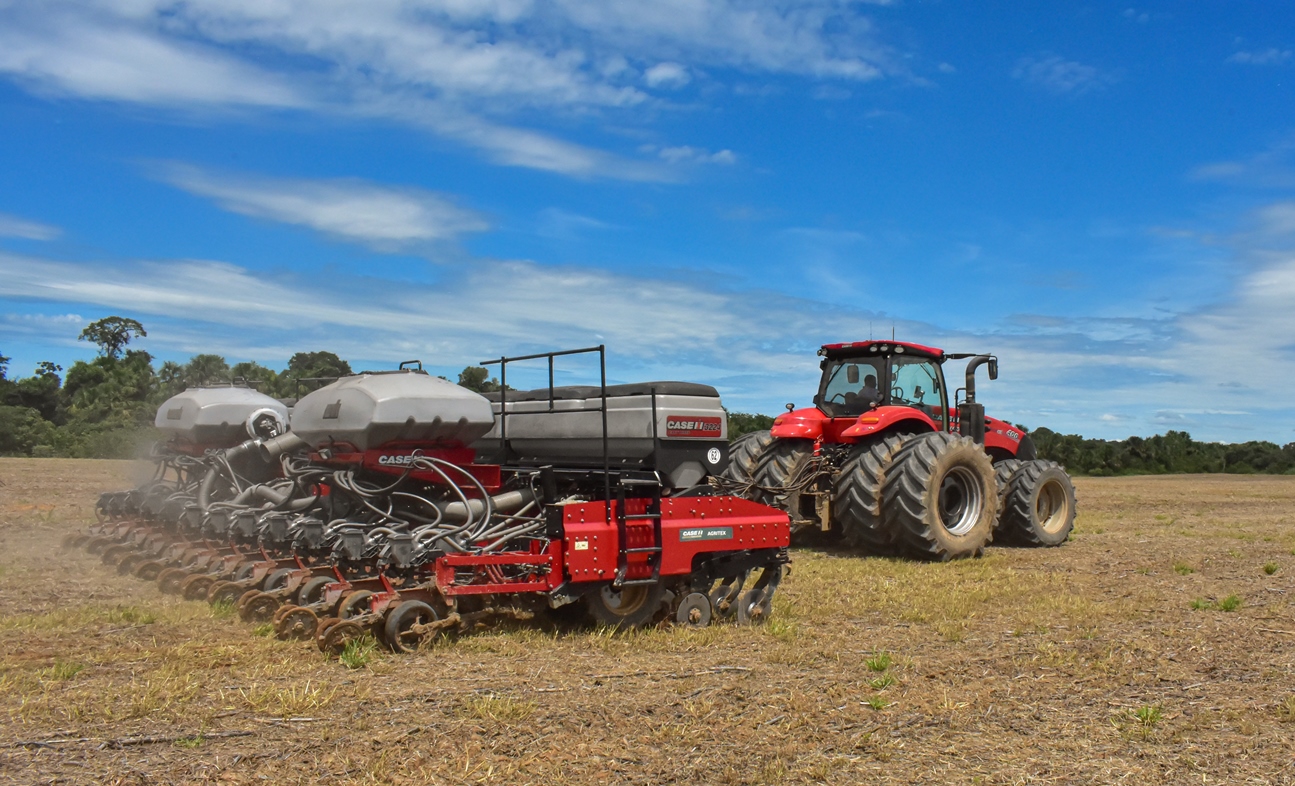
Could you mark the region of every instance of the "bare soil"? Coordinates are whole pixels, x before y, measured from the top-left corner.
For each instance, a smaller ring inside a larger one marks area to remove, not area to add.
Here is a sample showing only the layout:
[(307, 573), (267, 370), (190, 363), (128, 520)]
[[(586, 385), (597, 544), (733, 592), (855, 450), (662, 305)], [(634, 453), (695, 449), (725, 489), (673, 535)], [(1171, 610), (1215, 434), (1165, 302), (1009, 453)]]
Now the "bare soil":
[(919, 564), (830, 551), (799, 550), (775, 605), (774, 621), (761, 628), (658, 629), (629, 635), (520, 626), (477, 633), (408, 657), (377, 653), (358, 669), (325, 659), (311, 644), (280, 642), (202, 603), (180, 601), (58, 543), (90, 521), (98, 491), (130, 486), (131, 464), (117, 462), (0, 459), (0, 782), (29, 783), (729, 783), (1295, 783), (1295, 477), (1192, 476), (1079, 479), (1080, 515), (1075, 537), (1058, 550), (991, 548), (983, 559), (947, 564)]

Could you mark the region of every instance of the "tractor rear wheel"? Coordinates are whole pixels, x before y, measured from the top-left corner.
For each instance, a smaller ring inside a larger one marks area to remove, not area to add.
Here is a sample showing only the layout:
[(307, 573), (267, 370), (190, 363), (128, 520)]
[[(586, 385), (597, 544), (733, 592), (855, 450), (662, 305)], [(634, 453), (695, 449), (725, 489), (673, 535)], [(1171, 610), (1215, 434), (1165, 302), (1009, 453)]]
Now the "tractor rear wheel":
[(769, 430), (761, 430), (741, 435), (729, 445), (729, 463), (720, 476), (726, 479), (742, 483), (750, 483), (753, 479), (754, 472), (764, 452), (774, 440)]
[(995, 538), (1010, 538), (1009, 529), (1006, 523), (1007, 507), (1006, 502), (1010, 483), (1013, 476), (1026, 462), (1016, 459), (1005, 459), (994, 464), (995, 476), (999, 502), (999, 511), (998, 518), (995, 528)]
[(998, 497), (993, 466), (989, 457), (977, 443), (968, 438), (938, 432), (914, 437), (901, 446), (885, 479), (882, 494), (882, 513), (885, 523), (906, 551), (916, 558), (938, 561), (977, 556), (991, 540), (998, 506)]
[(1058, 546), (1066, 541), (1072, 529), (1076, 512), (1076, 498), (1073, 483), (1062, 467), (1055, 462), (1043, 460), (1026, 461), (1011, 477), (1005, 497), (1005, 508), (1002, 518), (1003, 527), (1013, 539), (1030, 546)]
[(885, 525), (881, 512), (882, 502), (882, 488), (887, 474), (899, 449), (913, 435), (887, 435), (875, 441), (855, 446), (837, 479), (832, 508), (832, 514), (839, 527), (846, 544), (876, 554), (892, 554), (895, 550), (895, 535)]

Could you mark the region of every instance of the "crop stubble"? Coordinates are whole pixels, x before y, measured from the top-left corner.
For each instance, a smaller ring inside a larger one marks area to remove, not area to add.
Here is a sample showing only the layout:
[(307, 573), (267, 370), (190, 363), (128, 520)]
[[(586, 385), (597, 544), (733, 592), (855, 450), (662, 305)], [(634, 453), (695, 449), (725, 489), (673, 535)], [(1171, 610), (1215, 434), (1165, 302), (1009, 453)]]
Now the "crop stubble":
[(130, 485), (125, 462), (0, 459), (0, 781), (23, 783), (661, 783), (1059, 783), (1088, 782), (1295, 783), (1295, 604), (1295, 477), (1175, 476), (1078, 480), (1081, 510), (1074, 540), (1058, 550), (991, 548), (984, 559), (936, 566), (799, 549), (766, 628), (657, 629), (629, 635), (519, 627), (481, 632), (409, 657), (379, 655), (352, 671), (305, 645), (252, 635), (251, 628), (200, 603), (178, 601), (131, 577), (121, 577), (81, 551), (59, 551), (61, 536), (85, 524), (98, 491)]

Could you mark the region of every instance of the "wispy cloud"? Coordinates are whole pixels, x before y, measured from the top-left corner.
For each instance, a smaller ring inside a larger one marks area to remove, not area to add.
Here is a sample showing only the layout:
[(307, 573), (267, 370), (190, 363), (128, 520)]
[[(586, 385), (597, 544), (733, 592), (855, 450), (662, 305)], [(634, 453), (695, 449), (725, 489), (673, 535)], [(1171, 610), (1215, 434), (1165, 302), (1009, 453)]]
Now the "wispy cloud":
[(1227, 62), (1248, 65), (1278, 65), (1290, 62), (1293, 56), (1292, 50), (1287, 49), (1269, 48), (1264, 50), (1248, 51), (1239, 51), (1234, 53), (1227, 58)]
[(647, 69), (644, 74), (644, 80), (650, 88), (662, 88), (669, 89), (682, 87), (691, 81), (691, 76), (685, 67), (677, 63), (667, 62), (658, 64)]
[(1115, 74), (1104, 71), (1099, 68), (1055, 55), (1043, 55), (1021, 58), (1012, 71), (1013, 78), (1056, 94), (1067, 94), (1076, 95), (1102, 89), (1117, 81)]
[(1220, 182), (1253, 187), (1286, 189), (1295, 188), (1295, 137), (1288, 136), (1260, 152), (1245, 158), (1212, 162), (1195, 168), (1188, 175), (1195, 180)]
[[(451, 370), (497, 354), (605, 343), (613, 350), (612, 372), (621, 379), (680, 378), (715, 382), (735, 409), (774, 412), (785, 401), (805, 402), (817, 376), (814, 350), (818, 343), (867, 336), (871, 327), (957, 351), (993, 351), (1002, 359), (1002, 378), (980, 392), (993, 413), (1018, 422), (1101, 436), (1153, 433), (1166, 427), (1155, 413), (1251, 413), (1202, 417), (1190, 427), (1201, 438), (1261, 438), (1295, 403), (1287, 381), (1295, 377), (1295, 352), (1284, 346), (1295, 333), (1295, 252), (1268, 257), (1230, 296), (1202, 309), (1155, 319), (1026, 316), (983, 332), (956, 330), (934, 323), (892, 317), (868, 308), (866, 293), (848, 306), (772, 293), (723, 289), (722, 285), (529, 262), (481, 259), (469, 266), (447, 268), (436, 284), (410, 284), (337, 273), (325, 283), (307, 275), (254, 271), (229, 263), (192, 260), (103, 264), (0, 254), (6, 296), (57, 303), (61, 311), (125, 310), (146, 323), (175, 321), (175, 329), (150, 331), (149, 349), (176, 352), (216, 351), (232, 357), (283, 358), (305, 346), (326, 348), (363, 363), (391, 363), (414, 356)], [(1219, 365), (1219, 348), (1237, 348), (1256, 361)], [(952, 380), (961, 378), (957, 364), (945, 370)]]
[(45, 241), (55, 239), (61, 235), (61, 230), (57, 227), (21, 218), (8, 214), (0, 213), (0, 237), (10, 237), (41, 241)]
[(310, 102), (303, 94), (276, 76), (211, 47), (172, 39), (123, 19), (95, 21), (77, 19), (55, 7), (47, 15), (23, 13), (23, 7), (0, 27), (0, 72), (41, 93), (66, 94), (84, 98), (165, 105), (216, 105), (278, 107), (304, 107)]
[(212, 173), (190, 165), (168, 163), (152, 167), (159, 178), (192, 194), (210, 198), (226, 210), (257, 218), (303, 226), (343, 240), (363, 243), (380, 250), (397, 250), (428, 243), (451, 240), (466, 233), (488, 230), (488, 222), (478, 213), (460, 207), (447, 197), (414, 187), (398, 188), (355, 179), (306, 180)]
[(378, 0), (360, 5), (333, 0), (233, 0), (13, 0), (0, 6), (0, 73), (38, 93), (175, 108), (269, 108), (381, 117), (412, 123), (481, 150), (497, 162), (579, 176), (669, 180), (658, 162), (634, 162), (515, 125), (523, 114), (536, 109), (577, 118), (631, 110), (663, 100), (655, 94), (684, 86), (697, 68), (727, 70), (755, 78), (772, 75), (859, 82), (900, 71), (899, 62), (858, 9), (834, 0), (811, 0), (791, 8), (726, 0), (704, 3), (677, 0), (661, 3), (596, 0), (497, 0), (478, 4), (451, 0)]

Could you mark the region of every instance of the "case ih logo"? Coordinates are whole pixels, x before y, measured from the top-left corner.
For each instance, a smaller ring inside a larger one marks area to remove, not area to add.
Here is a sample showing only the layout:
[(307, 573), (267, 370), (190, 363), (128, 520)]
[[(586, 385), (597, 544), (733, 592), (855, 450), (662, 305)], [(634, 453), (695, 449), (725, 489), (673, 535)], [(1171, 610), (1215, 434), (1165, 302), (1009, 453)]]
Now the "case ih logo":
[(717, 417), (701, 417), (667, 416), (666, 425), (666, 437), (719, 438), (721, 434), (721, 419)]
[(405, 466), (410, 464), (416, 458), (412, 455), (391, 455), (380, 455), (378, 459), (378, 464), (385, 466)]

